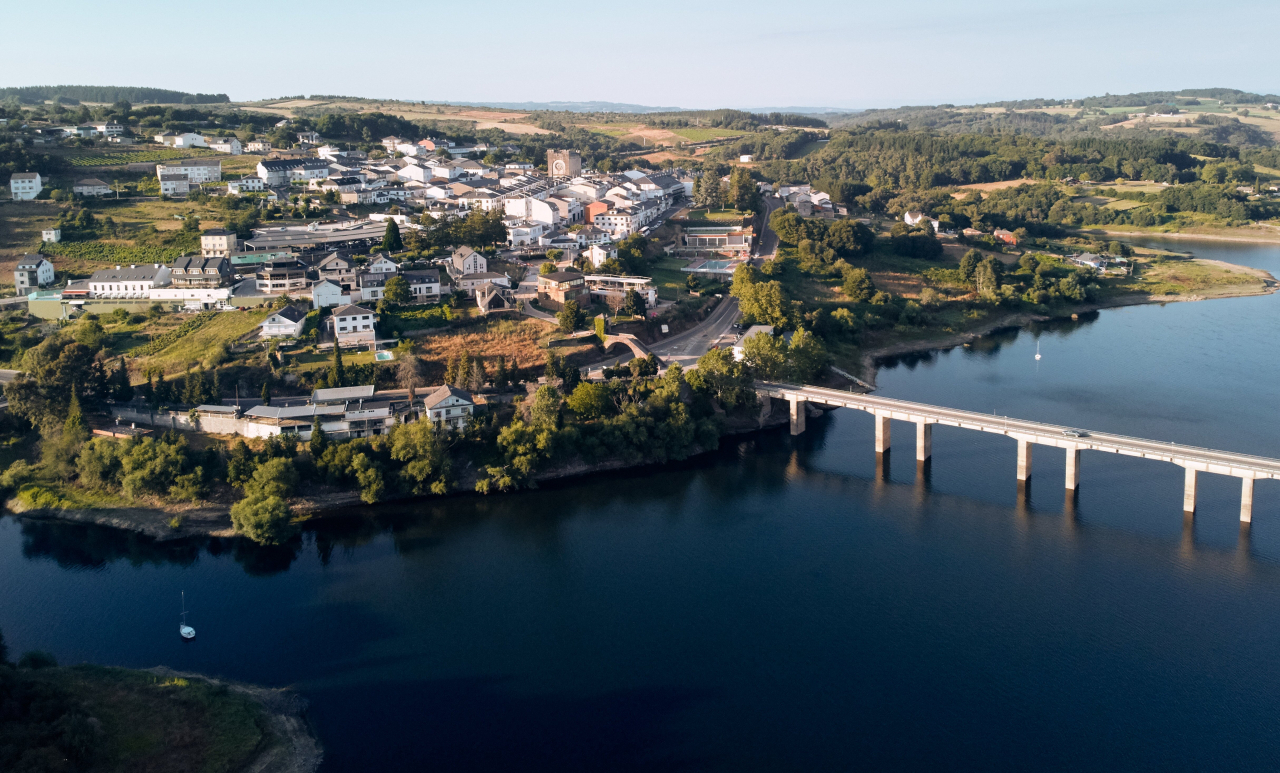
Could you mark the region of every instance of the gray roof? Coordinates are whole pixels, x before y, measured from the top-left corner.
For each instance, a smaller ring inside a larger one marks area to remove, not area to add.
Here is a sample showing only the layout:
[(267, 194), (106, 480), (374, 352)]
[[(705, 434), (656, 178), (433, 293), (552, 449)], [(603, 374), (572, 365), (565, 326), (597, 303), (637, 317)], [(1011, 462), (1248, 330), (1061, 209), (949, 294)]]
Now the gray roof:
[(34, 269), (38, 268), (39, 264), (47, 260), (43, 255), (35, 254), (24, 254), (22, 258), (15, 267), (20, 270), (25, 269)]
[(331, 316), (345, 316), (362, 315), (366, 314), (370, 315), (374, 314), (374, 311), (355, 304), (350, 304), (334, 310)]
[(285, 306), (285, 307), (273, 313), (266, 318), (262, 324), (265, 325), (274, 317), (279, 316), (291, 322), (296, 323), (305, 318), (306, 312), (294, 306)]
[(89, 281), (94, 282), (154, 281), (157, 273), (164, 267), (153, 264), (145, 264), (126, 267), (121, 267), (109, 269), (102, 269), (92, 274)]
[(440, 274), (438, 269), (426, 269), (423, 270), (400, 272), (400, 276), (404, 277), (410, 284), (429, 283), (438, 283), (440, 280)]
[(475, 404), (472, 394), (448, 385), (442, 385), (436, 389), (424, 398), (424, 408), (430, 409), (449, 397), (454, 396), (471, 404)]
[(32, 173), (27, 173), (14, 173), (11, 177), (11, 179), (24, 180), (31, 180), (36, 179), (39, 177), (38, 173), (30, 172)]
[(88, 178), (76, 182), (74, 186), (82, 187), (86, 187), (90, 186), (95, 187), (106, 187), (108, 183), (96, 178)]
[(318, 403), (325, 402), (333, 402), (371, 398), (375, 393), (375, 385), (363, 385), (361, 386), (319, 389), (313, 391), (312, 401)]

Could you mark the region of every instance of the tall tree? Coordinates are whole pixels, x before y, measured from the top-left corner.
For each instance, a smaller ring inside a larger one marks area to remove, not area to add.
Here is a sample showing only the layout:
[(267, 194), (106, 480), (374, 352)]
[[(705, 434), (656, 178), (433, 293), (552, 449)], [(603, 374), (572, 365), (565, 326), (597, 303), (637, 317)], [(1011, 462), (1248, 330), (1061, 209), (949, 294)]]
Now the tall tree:
[(381, 248), (389, 252), (398, 252), (403, 250), (403, 244), (398, 225), (394, 219), (388, 219), (387, 226), (382, 243)]
[(346, 378), (342, 358), (340, 347), (335, 340), (333, 361), (328, 379), (328, 386), (331, 388), (337, 388), (345, 385)]

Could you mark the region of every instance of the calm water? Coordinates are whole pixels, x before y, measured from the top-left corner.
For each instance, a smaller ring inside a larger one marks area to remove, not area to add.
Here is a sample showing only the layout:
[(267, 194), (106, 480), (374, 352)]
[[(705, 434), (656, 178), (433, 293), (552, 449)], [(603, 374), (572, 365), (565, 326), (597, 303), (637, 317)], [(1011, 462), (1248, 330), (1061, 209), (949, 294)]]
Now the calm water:
[[(1202, 475), (1200, 510), (1194, 523), (1182, 520), (1180, 468), (1086, 453), (1079, 501), (1064, 501), (1061, 452), (1037, 448), (1029, 497), (1017, 495), (1012, 440), (936, 428), (932, 469), (917, 475), (911, 425), (899, 425), (887, 470), (876, 466), (868, 416), (840, 411), (812, 422), (806, 436), (762, 435), (691, 463), (494, 499), (461, 498), (408, 508), (379, 510), (312, 532), (287, 549), (261, 550), (231, 539), (161, 546), (109, 530), (0, 521), (0, 622), (12, 649), (48, 648), (61, 660), (191, 669), (264, 684), (294, 685), (312, 699), (312, 718), (329, 753), (324, 770), (567, 771), (771, 770), (1275, 770), (1280, 761), (1274, 734), (1280, 703), (1280, 484), (1259, 482), (1252, 532), (1240, 535), (1237, 481)], [(1280, 298), (1266, 297), (1107, 311), (1081, 322), (995, 336), (981, 345), (887, 367), (879, 377), (885, 395), (1280, 457), (1275, 408), (1280, 368)], [(1280, 249), (1196, 244), (1196, 253), (1280, 271)], [(186, 645), (176, 635), (178, 593), (185, 589), (199, 639)]]

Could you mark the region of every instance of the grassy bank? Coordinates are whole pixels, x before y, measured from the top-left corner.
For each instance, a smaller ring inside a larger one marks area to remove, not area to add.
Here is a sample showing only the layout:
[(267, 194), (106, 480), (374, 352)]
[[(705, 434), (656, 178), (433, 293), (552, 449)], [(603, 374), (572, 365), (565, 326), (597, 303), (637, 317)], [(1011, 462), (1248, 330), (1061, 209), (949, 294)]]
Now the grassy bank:
[[(6, 716), (6, 731), (0, 734), (0, 768), (11, 764), (30, 770), (90, 769), (107, 773), (131, 771), (202, 771), (217, 773), (245, 770), (290, 742), (274, 729), (271, 714), (255, 696), (252, 688), (238, 688), (196, 677), (88, 665), (14, 669), (0, 664), (7, 701), (19, 711), (17, 718)], [(39, 767), (40, 760), (60, 761), (59, 767)]]

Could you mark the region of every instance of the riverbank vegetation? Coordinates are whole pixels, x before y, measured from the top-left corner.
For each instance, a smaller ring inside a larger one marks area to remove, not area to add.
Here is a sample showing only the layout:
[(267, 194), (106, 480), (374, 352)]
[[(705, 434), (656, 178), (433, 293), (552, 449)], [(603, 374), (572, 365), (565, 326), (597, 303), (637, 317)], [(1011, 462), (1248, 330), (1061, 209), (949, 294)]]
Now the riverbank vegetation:
[(61, 667), (47, 652), (28, 652), (10, 663), (0, 635), (0, 770), (19, 772), (91, 770), (106, 773), (147, 770), (162, 773), (184, 771), (237, 771), (281, 741), (272, 731), (264, 708), (244, 693), (197, 678), (161, 677), (149, 672), (87, 665)]
[[(1074, 237), (1030, 239), (1035, 246), (1016, 254), (989, 240), (939, 238), (927, 219), (914, 228), (897, 221), (888, 232), (876, 233), (857, 221), (803, 218), (788, 209), (777, 210), (769, 220), (784, 246), (759, 269), (744, 264), (735, 271), (731, 292), (738, 300), (746, 323), (767, 324), (806, 337), (812, 334), (837, 368), (858, 372), (864, 351), (907, 341), (944, 337), (983, 327), (994, 319), (1016, 315), (1061, 316), (1083, 307), (1121, 303), (1126, 297), (1235, 294), (1266, 291), (1267, 284), (1256, 272), (1151, 250), (1136, 251), (1127, 244)], [(1071, 252), (1096, 253), (1113, 263), (1104, 270), (1063, 257)], [(821, 371), (820, 367), (804, 371), (814, 377)]]

